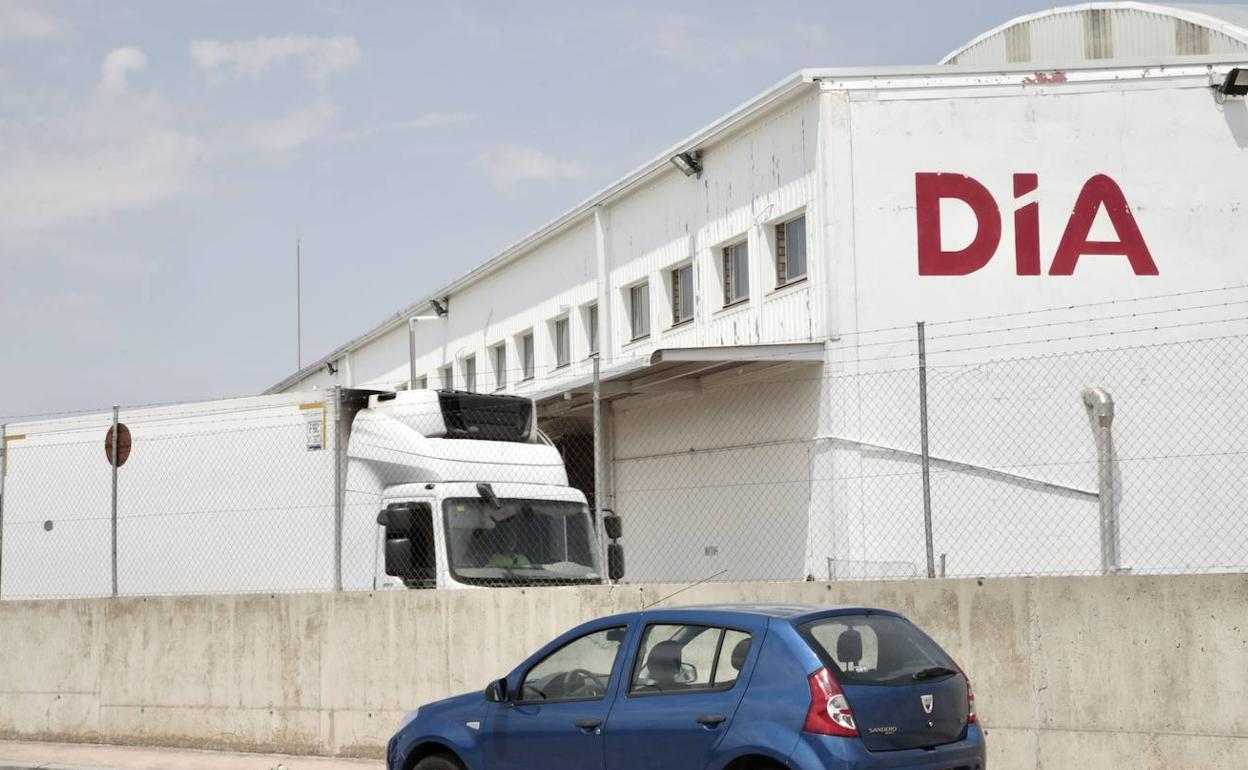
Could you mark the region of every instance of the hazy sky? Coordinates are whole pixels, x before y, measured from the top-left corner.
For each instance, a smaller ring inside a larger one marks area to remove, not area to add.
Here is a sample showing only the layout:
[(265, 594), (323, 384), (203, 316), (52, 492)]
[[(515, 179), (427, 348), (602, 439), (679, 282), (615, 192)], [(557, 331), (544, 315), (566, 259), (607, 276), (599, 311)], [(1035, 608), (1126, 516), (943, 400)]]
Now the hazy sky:
[(0, 1), (0, 416), (256, 393), (295, 370), (294, 245), (297, 232), (304, 242), (304, 362), (313, 360), (470, 268), (676, 141), (801, 67), (933, 62), (969, 38), (1018, 14), (1052, 5), (1034, 0), (863, 2), (587, 2), (36, 2)]

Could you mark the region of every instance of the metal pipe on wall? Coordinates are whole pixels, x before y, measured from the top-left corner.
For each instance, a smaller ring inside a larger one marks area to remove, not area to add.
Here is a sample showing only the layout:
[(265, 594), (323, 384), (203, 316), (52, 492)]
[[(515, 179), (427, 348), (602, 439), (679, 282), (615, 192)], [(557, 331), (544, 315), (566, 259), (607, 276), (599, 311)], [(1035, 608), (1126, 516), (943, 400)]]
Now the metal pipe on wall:
[(1121, 570), (1119, 518), (1114, 490), (1114, 471), (1112, 430), (1115, 408), (1113, 399), (1104, 389), (1097, 387), (1088, 387), (1081, 392), (1082, 400), (1092, 420), (1098, 459), (1098, 496), (1100, 519), (1101, 574), (1115, 574)]

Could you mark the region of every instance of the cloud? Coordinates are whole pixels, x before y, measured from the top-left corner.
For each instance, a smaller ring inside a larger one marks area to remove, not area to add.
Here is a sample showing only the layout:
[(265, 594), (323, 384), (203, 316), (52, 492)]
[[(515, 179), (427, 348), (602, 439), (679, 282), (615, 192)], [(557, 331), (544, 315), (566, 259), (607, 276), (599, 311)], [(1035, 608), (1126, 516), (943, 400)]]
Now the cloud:
[(281, 36), (232, 41), (208, 40), (193, 41), (190, 46), (190, 54), (197, 67), (204, 73), (214, 76), (227, 75), (236, 79), (257, 78), (276, 67), (289, 64), (297, 65), (314, 78), (323, 78), (356, 65), (362, 59), (362, 51), (353, 36), (317, 37), (290, 34)]
[(182, 191), (198, 151), (197, 140), (167, 130), (147, 128), (134, 132), (130, 141), (70, 150), (26, 151), (0, 168), (0, 243), (13, 237), (149, 206)]
[(701, 69), (711, 69), (718, 65), (755, 59), (768, 53), (766, 44), (753, 36), (728, 36), (704, 20), (684, 15), (668, 15), (652, 23), (649, 33), (640, 40), (644, 48), (664, 59)]
[(136, 48), (120, 48), (109, 53), (102, 62), (99, 89), (82, 105), (66, 106), (25, 120), (0, 124), (0, 143), (6, 150), (0, 157), (0, 244), (46, 237), (58, 228), (142, 209), (176, 196), (186, 189), (202, 150), (201, 141), (172, 127), (168, 108), (157, 95), (130, 90), (127, 75), (146, 66), (146, 57)]
[(321, 99), (307, 107), (298, 109), (282, 117), (254, 124), (248, 132), (249, 145), (259, 149), (272, 152), (285, 152), (322, 137), (326, 134), (339, 115), (339, 109), (327, 99)]
[(130, 73), (144, 70), (147, 66), (147, 58), (143, 51), (135, 47), (123, 47), (112, 50), (105, 58), (101, 67), (101, 77), (98, 88), (100, 92), (113, 94), (122, 93), (127, 90), (127, 78)]
[(45, 39), (56, 37), (61, 33), (61, 26), (57, 19), (45, 12), (43, 8), (30, 3), (7, 0), (0, 3), (0, 38)]
[(535, 148), (516, 145), (509, 145), (481, 154), (479, 161), (494, 186), (501, 190), (509, 190), (519, 183), (529, 181), (550, 181), (580, 178), (587, 175), (588, 169), (580, 163), (560, 159)]
[(333, 141), (348, 143), (383, 134), (442, 127), (461, 124), (473, 120), (474, 116), (466, 113), (428, 113), (409, 119), (396, 121), (340, 132), (333, 137)]

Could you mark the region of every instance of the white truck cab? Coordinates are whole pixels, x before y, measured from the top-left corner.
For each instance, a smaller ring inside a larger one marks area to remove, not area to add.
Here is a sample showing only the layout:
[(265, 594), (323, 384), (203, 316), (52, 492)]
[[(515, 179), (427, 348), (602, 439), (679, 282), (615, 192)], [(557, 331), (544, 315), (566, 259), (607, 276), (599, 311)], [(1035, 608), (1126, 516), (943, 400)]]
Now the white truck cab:
[[(343, 543), (344, 588), (449, 588), (485, 586), (601, 583), (607, 575), (595, 525), (584, 493), (569, 486), (561, 455), (536, 429), (533, 401), (519, 397), (425, 390), (370, 395), (367, 408), (354, 415), (350, 434), (343, 533), (370, 540)], [(355, 557), (369, 555), (367, 564)]]

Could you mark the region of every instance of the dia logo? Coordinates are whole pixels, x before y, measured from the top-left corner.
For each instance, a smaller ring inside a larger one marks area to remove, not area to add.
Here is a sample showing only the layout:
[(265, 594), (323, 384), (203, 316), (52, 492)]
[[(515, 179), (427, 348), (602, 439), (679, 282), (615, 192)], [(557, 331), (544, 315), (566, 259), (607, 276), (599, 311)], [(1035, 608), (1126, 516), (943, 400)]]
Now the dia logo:
[[(986, 187), (974, 178), (959, 174), (922, 172), (915, 175), (919, 275), (927, 276), (953, 276), (970, 274), (982, 268), (996, 255), (1002, 232), (1001, 213), (996, 201)], [(1119, 185), (1108, 176), (1101, 174), (1090, 178), (1080, 191), (1048, 271), (1053, 276), (1073, 275), (1080, 257), (1086, 255), (1113, 255), (1125, 257), (1136, 275), (1158, 275), (1158, 270)], [(1032, 201), (1014, 210), (1015, 261), (1017, 275), (1040, 275), (1042, 270), (1039, 238), (1040, 204)], [(967, 247), (955, 251), (944, 251), (941, 246), (941, 221), (940, 204), (943, 199), (961, 200), (970, 207), (976, 219), (975, 236)], [(1017, 172), (1013, 177), (1014, 199), (1018, 200), (1039, 188), (1038, 174)], [(1103, 241), (1089, 238), (1094, 221), (1103, 207), (1118, 239)]]

